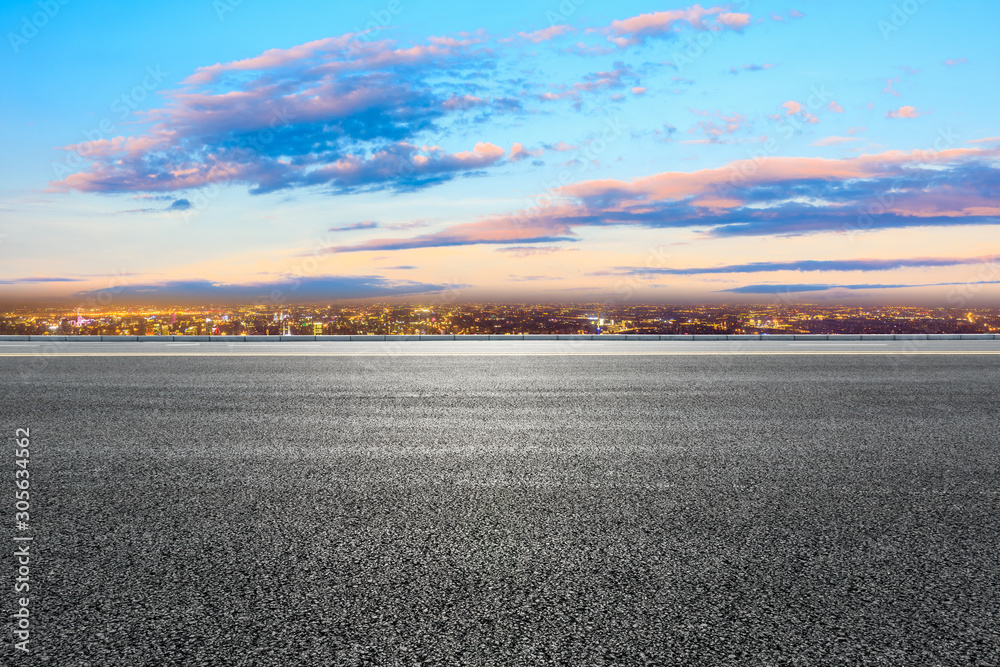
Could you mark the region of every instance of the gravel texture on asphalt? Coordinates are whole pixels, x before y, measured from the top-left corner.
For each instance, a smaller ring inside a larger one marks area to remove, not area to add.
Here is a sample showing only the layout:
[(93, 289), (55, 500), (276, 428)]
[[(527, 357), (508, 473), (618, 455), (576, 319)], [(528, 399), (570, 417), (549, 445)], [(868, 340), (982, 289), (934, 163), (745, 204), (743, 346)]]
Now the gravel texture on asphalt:
[[(523, 357), (86, 357), (0, 359), (4, 497), (13, 498), (13, 430), (31, 428), (32, 655), (18, 657), (12, 645), (14, 557), (0, 558), (4, 609), (3, 664), (100, 665), (1000, 665), (1000, 444), (1000, 356), (571, 356)], [(3, 527), (4, 553), (12, 552), (13, 502)]]

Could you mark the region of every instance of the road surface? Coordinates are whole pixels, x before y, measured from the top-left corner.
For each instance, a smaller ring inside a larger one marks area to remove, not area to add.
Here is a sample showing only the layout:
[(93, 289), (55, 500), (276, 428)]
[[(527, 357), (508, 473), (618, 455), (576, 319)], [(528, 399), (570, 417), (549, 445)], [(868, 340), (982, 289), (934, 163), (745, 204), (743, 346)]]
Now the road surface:
[[(611, 342), (566, 348), (563, 342), (457, 343), (272, 345), (61, 344), (55, 349), (0, 347), (0, 427), (11, 446), (16, 428), (30, 428), (31, 528), (18, 534), (11, 501), (1, 536), (10, 555), (15, 535), (31, 535), (31, 656), (16, 657), (10, 630), (3, 632), (4, 664), (103, 665), (407, 665), (414, 664), (997, 665), (1000, 660), (1000, 445), (1000, 359), (991, 343), (931, 342), (907, 350), (888, 344), (806, 346), (768, 341), (766, 352), (722, 344)], [(15, 559), (8, 554), (0, 566), (5, 616), (15, 613)], [(2, 458), (4, 497), (14, 498), (13, 446)]]

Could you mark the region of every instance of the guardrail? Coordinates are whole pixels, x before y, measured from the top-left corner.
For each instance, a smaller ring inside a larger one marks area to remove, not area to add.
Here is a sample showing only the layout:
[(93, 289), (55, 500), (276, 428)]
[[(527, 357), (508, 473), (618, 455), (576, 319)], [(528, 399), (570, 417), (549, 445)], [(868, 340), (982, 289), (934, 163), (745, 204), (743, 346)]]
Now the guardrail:
[(827, 335), (807, 334), (711, 335), (691, 335), (619, 334), (597, 335), (565, 334), (527, 335), (241, 335), (169, 336), (140, 336), (118, 335), (91, 336), (85, 335), (0, 335), (0, 341), (91, 342), (253, 342), (336, 341), (341, 342), (364, 341), (471, 341), (498, 340), (593, 340), (608, 341), (619, 340), (668, 341), (800, 341), (844, 341), (859, 340), (863, 341), (892, 340), (989, 340), (1000, 339), (1000, 334), (831, 334)]

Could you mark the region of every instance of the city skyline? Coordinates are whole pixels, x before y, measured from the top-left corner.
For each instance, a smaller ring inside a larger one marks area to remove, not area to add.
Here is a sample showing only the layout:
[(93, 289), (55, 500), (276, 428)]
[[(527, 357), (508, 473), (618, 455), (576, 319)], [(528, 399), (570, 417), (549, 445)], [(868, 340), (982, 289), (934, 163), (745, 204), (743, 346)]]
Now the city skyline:
[(166, 6), (87, 7), (63, 0), (12, 1), (1, 9), (3, 86), (10, 101), (0, 113), (5, 156), (0, 194), (0, 306), (74, 306), (106, 298), (119, 305), (268, 303), (273, 309), (311, 302), (448, 299), (472, 303), (756, 304), (776, 302), (993, 308), (1000, 306), (1000, 131), (995, 118), (997, 92), (988, 84), (1000, 47), (988, 32), (1000, 10), (991, 4), (760, 2), (712, 4), (649, 1), (516, 3), (488, 7), (386, 0), (337, 7), (305, 1), (292, 11), (230, 0), (186, 0)]
[(842, 306), (837, 307), (777, 302), (738, 306), (727, 305), (671, 306), (611, 302), (583, 304), (456, 303), (445, 299), (417, 304), (377, 303), (291, 305), (277, 309), (268, 304), (151, 307), (135, 308), (93, 305), (73, 311), (54, 309), (30, 309), (0, 310), (0, 335), (63, 336), (132, 335), (136, 336), (353, 335), (412, 335), (633, 334), (766, 334), (1000, 334), (1000, 309)]

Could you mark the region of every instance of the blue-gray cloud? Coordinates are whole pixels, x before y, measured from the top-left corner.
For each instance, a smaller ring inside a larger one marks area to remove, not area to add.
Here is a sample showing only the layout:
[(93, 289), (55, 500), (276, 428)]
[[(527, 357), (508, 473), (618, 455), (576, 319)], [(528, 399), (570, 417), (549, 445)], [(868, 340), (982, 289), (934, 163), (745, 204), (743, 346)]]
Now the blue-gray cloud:
[(328, 231), (333, 232), (341, 232), (375, 228), (379, 227), (377, 223), (373, 221), (365, 221), (356, 223), (328, 228)]
[(28, 277), (24, 278), (6, 279), (0, 280), (0, 284), (7, 285), (37, 284), (50, 283), (75, 282), (81, 282), (85, 280), (81, 278), (57, 277)]
[(852, 284), (848, 285), (826, 284), (768, 284), (750, 285), (717, 291), (721, 293), (754, 294), (776, 294), (802, 292), (817, 292), (837, 289), (852, 290), (919, 288), (947, 286), (984, 285), (1000, 284), (1000, 281), (976, 281), (974, 282), (950, 282), (923, 284)]
[(886, 271), (903, 268), (940, 267), (994, 263), (998, 260), (996, 256), (983, 256), (970, 258), (922, 258), (902, 259), (804, 260), (784, 262), (760, 262), (712, 267), (690, 268), (664, 268), (618, 267), (617, 271), (595, 273), (597, 275), (682, 275), (758, 273), (778, 271), (800, 271), (804, 272), (827, 271)]
[(325, 301), (437, 293), (458, 287), (454, 285), (434, 284), (403, 280), (392, 280), (379, 276), (327, 276), (303, 278), (289, 278), (268, 282), (244, 284), (223, 283), (205, 280), (173, 281), (158, 283), (118, 286), (113, 288), (78, 292), (74, 296), (82, 298), (107, 295), (118, 301), (160, 302), (164, 301), (270, 303)]

